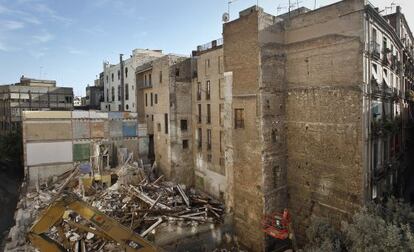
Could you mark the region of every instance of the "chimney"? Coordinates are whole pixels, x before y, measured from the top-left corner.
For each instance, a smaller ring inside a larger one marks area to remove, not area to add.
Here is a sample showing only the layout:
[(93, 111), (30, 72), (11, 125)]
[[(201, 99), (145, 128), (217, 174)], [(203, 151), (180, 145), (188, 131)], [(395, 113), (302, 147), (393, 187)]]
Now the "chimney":
[(120, 54), (120, 72), (121, 80), (120, 87), (121, 105), (121, 111), (123, 112), (125, 109), (124, 89), (124, 69), (123, 54)]

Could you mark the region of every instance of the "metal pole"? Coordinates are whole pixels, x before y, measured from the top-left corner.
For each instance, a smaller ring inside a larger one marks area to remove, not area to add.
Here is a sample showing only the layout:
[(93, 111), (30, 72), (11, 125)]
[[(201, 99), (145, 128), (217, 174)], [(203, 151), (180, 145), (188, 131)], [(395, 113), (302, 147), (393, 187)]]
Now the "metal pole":
[(314, 3), (314, 11), (316, 8), (317, 0), (315, 0)]

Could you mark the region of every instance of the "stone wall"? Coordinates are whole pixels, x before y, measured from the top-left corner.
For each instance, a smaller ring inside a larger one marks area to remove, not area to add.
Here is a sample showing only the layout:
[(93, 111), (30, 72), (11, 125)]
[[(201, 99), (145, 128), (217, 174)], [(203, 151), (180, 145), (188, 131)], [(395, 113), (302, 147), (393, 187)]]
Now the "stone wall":
[(225, 24), (223, 29), (224, 45), (224, 58), (225, 72), (233, 72), (232, 95), (232, 112), (236, 109), (244, 109), (244, 128), (236, 129), (232, 123), (232, 134), (231, 143), (225, 144), (233, 147), (232, 152), (232, 157), (225, 157), (233, 160), (232, 170), (233, 174), (232, 189), (233, 196), (232, 203), (233, 204), (234, 224), (236, 233), (246, 246), (254, 251), (258, 251), (262, 250), (264, 237), (261, 226), (261, 219), (263, 215), (263, 181), (260, 129), (260, 123), (258, 119), (258, 82), (259, 74), (258, 13), (256, 10), (252, 10), (251, 14), (241, 17), (237, 20)]

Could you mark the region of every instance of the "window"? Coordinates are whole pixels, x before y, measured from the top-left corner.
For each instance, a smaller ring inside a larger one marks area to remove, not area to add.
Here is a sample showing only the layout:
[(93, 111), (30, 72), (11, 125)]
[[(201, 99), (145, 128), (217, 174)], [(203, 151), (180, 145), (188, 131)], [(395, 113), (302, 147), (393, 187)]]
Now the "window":
[(153, 93), (151, 93), (150, 96), (150, 103), (152, 107), (153, 105)]
[(201, 108), (201, 104), (198, 104), (198, 123), (202, 123)]
[(118, 105), (118, 111), (122, 111), (122, 109), (121, 105)]
[(210, 68), (210, 59), (206, 59), (205, 62), (205, 70), (207, 76), (208, 69)]
[(220, 99), (224, 99), (224, 79), (220, 78), (222, 79), (219, 79), (219, 97)]
[(161, 130), (161, 124), (159, 123), (157, 123), (157, 129), (159, 133)]
[(164, 115), (164, 120), (165, 130), (165, 134), (168, 134), (168, 115), (166, 112)]
[(153, 75), (149, 74), (149, 86), (152, 86), (152, 76)]
[(159, 74), (159, 83), (162, 83), (162, 71), (160, 71)]
[(236, 129), (240, 128), (244, 128), (244, 109), (235, 109), (235, 127)]
[(109, 90), (107, 87), (106, 92), (106, 102), (109, 102)]
[(209, 153), (207, 155), (207, 162), (209, 162), (209, 164), (212, 160), (212, 155), (213, 154)]
[(109, 77), (110, 76), (106, 75), (106, 80), (107, 84), (109, 81)]
[(383, 46), (383, 51), (386, 52), (387, 44), (387, 39), (384, 35), (383, 40), (383, 45), (382, 48)]
[(154, 115), (151, 115), (151, 121), (154, 121)]
[(197, 136), (198, 144), (198, 148), (201, 149), (202, 149), (202, 130), (203, 129), (199, 128), (198, 129), (197, 133), (198, 132)]
[(158, 96), (159, 95), (155, 94), (154, 99), (154, 103), (157, 104), (158, 104)]
[(144, 75), (144, 86), (147, 86), (147, 77), (148, 76)]
[(220, 152), (223, 156), (224, 152), (224, 132), (222, 131), (220, 131)]
[(220, 126), (223, 126), (224, 124), (224, 104), (219, 104), (219, 122)]
[(218, 58), (218, 67), (219, 73), (223, 73), (224, 69), (223, 64), (223, 58), (224, 57), (220, 56)]
[(129, 105), (127, 103), (125, 107), (126, 107), (126, 110), (129, 110)]
[(145, 93), (145, 105), (147, 108), (148, 104), (148, 100), (147, 97), (148, 99), (147, 95), (149, 94)]
[(117, 74), (118, 72), (118, 80), (120, 80), (120, 70), (118, 70)]
[(211, 150), (211, 129), (207, 129), (207, 149), (210, 150)]
[(180, 125), (181, 131), (187, 131), (187, 126), (188, 128), (187, 121), (188, 120), (180, 120)]
[(129, 100), (129, 89), (128, 84), (125, 84), (125, 100)]
[(209, 100), (210, 98), (210, 89), (211, 87), (209, 79), (206, 83), (206, 100)]
[(184, 149), (188, 149), (188, 140), (182, 140), (182, 148)]
[(178, 77), (179, 77), (180, 73), (180, 69), (178, 68), (176, 68), (175, 72), (175, 76)]
[(118, 101), (122, 100), (121, 99), (121, 88), (122, 87), (118, 86)]
[(201, 100), (201, 84), (199, 81), (197, 84), (197, 100)]
[(114, 74), (112, 72), (111, 77), (112, 83), (114, 80)]
[(125, 76), (127, 79), (128, 75), (128, 68), (126, 66), (125, 71)]
[(115, 102), (115, 89), (113, 86), (111, 89), (112, 93), (111, 94), (112, 98), (111, 96), (113, 102), (114, 100)]
[(211, 105), (209, 104), (207, 104), (207, 123), (210, 124), (211, 122)]

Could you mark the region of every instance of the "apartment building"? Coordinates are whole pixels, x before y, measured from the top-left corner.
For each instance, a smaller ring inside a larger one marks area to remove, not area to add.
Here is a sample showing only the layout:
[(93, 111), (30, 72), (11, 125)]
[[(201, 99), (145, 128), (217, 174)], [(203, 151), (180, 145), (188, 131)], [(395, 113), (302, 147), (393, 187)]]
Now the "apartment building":
[(156, 162), (157, 166), (167, 178), (174, 180), (181, 183), (192, 184), (193, 179), (191, 123), (192, 123), (191, 99), (192, 59), (170, 54), (154, 60), (137, 68), (136, 71), (136, 77), (139, 127), (147, 132), (148, 140), (147, 144), (148, 148), (148, 160)]
[(224, 83), (223, 46), (223, 40), (219, 39), (198, 47), (196, 51), (193, 51), (193, 57), (197, 64), (196, 68), (197, 76), (193, 77), (192, 92), (192, 119), (193, 150), (195, 181), (195, 186), (221, 199), (224, 199), (227, 186), (224, 153), (225, 153), (224, 142)]
[(401, 175), (404, 170), (404, 131), (407, 103), (405, 93), (407, 86), (412, 87), (411, 71), (412, 63), (409, 44), (412, 37), (402, 18), (397, 23), (400, 28), (396, 29), (389, 17), (382, 17), (380, 12), (364, 0), (346, 0), (311, 11), (305, 9), (288, 15), (274, 16), (266, 13), (257, 6), (241, 11), (238, 19), (224, 24), (223, 29), (224, 44), (223, 53), (225, 74), (232, 73), (231, 87), (226, 87), (224, 103), (225, 118), (229, 118), (231, 127), (225, 128), (225, 150), (228, 196), (227, 207), (233, 211), (236, 232), (245, 245), (258, 252), (271, 244), (261, 230), (261, 217), (265, 214), (289, 208), (293, 219), (294, 228), (299, 241), (303, 241), (305, 228), (310, 222), (312, 216), (325, 216), (340, 226), (340, 220), (349, 219), (355, 211), (370, 200), (398, 193)]
[(42, 80), (29, 78), (22, 76), (19, 83), (0, 86), (0, 129), (1, 135), (12, 131), (21, 129), (22, 113), (24, 111), (37, 111), (60, 110), (73, 110), (73, 88), (69, 87), (60, 87), (56, 86), (56, 81), (52, 80)]
[(136, 112), (137, 110), (135, 69), (139, 66), (163, 55), (161, 50), (134, 49), (131, 56), (124, 60), (122, 55), (120, 55), (120, 60), (118, 64), (111, 64), (106, 61), (103, 65), (104, 98), (104, 102), (101, 103), (101, 111), (125, 111)]

